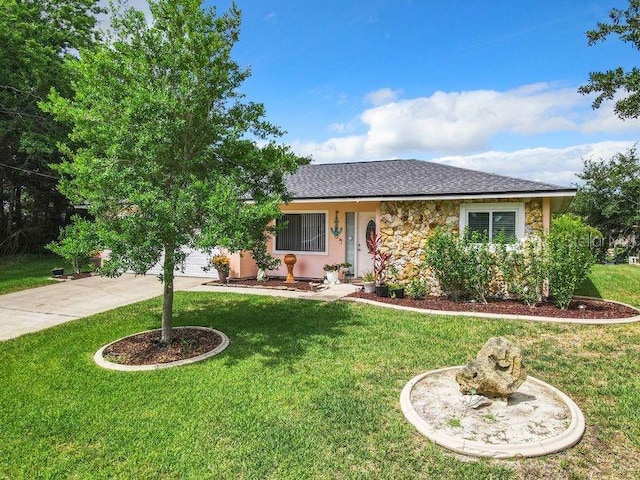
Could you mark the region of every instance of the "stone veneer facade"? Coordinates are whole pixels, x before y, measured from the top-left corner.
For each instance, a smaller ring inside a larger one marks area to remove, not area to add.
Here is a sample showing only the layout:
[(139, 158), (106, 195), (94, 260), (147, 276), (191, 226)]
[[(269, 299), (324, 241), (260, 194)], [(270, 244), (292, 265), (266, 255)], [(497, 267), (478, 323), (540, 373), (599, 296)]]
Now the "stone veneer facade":
[(418, 275), (427, 273), (421, 271), (420, 266), (424, 260), (424, 248), (427, 239), (436, 227), (447, 225), (455, 232), (459, 231), (460, 204), (467, 203), (525, 203), (525, 234), (540, 234), (543, 230), (543, 210), (541, 198), (527, 198), (523, 199), (507, 198), (505, 199), (470, 200), (412, 201), (387, 201), (381, 203), (380, 232), (384, 246), (392, 254), (393, 264), (397, 270), (397, 279), (403, 281), (410, 280)]

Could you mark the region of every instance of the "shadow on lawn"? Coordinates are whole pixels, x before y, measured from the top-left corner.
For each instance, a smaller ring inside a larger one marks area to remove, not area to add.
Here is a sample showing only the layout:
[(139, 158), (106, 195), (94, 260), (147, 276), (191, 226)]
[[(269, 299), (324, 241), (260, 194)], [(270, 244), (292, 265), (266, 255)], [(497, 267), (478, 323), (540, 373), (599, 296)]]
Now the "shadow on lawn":
[(579, 287), (576, 291), (576, 295), (580, 295), (585, 296), (597, 298), (603, 298), (600, 292), (590, 278), (587, 278)]
[(344, 335), (344, 328), (363, 324), (353, 317), (353, 312), (345, 302), (319, 302), (304, 300), (246, 296), (229, 294), (200, 296), (185, 293), (177, 297), (175, 325), (202, 325), (217, 329), (225, 333), (230, 338), (230, 345), (224, 355), (232, 364), (247, 357), (258, 355), (264, 357), (264, 365), (274, 365), (291, 361), (304, 356), (307, 349), (319, 345), (330, 347), (332, 339)]

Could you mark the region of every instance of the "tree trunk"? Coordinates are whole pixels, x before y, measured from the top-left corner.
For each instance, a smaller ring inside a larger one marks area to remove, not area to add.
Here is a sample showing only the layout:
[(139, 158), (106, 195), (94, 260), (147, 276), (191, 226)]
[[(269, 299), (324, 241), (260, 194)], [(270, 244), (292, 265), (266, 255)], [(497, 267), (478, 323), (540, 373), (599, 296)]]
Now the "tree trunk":
[(171, 342), (173, 337), (172, 332), (172, 319), (173, 299), (174, 289), (173, 291), (174, 274), (175, 260), (173, 247), (165, 246), (164, 254), (163, 277), (164, 290), (163, 295), (162, 326), (162, 331), (161, 342), (167, 344)]

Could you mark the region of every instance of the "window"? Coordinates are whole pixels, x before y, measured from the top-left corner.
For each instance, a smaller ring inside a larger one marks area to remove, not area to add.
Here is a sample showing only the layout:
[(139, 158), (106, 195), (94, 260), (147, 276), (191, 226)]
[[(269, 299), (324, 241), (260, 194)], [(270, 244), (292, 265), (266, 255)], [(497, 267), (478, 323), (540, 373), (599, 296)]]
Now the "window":
[(460, 219), (461, 233), (466, 228), (469, 234), (476, 232), (492, 240), (502, 233), (508, 242), (513, 242), (520, 238), (524, 238), (524, 204), (516, 203), (480, 204), (462, 204), (460, 208)]
[(278, 230), (276, 237), (276, 251), (285, 252), (305, 252), (326, 253), (326, 213), (287, 213), (277, 220), (276, 225), (281, 228), (283, 224), (287, 224), (282, 230)]

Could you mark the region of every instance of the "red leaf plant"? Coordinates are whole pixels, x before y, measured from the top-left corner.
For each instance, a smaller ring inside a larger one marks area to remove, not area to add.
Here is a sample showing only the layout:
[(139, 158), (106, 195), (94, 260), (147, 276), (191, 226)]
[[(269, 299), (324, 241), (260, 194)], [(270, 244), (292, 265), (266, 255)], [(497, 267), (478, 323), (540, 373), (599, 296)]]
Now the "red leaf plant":
[(372, 256), (374, 273), (377, 285), (385, 285), (386, 271), (388, 269), (391, 259), (391, 253), (381, 250), (382, 244), (382, 239), (380, 235), (375, 235), (375, 233), (371, 232), (370, 236), (367, 240), (368, 249)]

